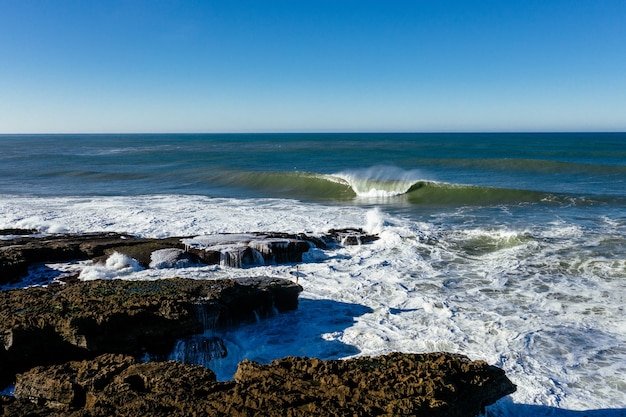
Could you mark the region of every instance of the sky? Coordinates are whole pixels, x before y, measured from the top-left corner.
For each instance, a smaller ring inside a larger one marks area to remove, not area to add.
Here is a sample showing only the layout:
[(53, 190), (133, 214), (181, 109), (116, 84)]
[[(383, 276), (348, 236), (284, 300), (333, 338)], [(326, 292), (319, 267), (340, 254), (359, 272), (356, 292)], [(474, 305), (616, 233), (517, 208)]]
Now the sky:
[(257, 0), (184, 1), (0, 0), (0, 133), (289, 132), (626, 131), (626, 0), (486, 0), (482, 1), (424, 0)]

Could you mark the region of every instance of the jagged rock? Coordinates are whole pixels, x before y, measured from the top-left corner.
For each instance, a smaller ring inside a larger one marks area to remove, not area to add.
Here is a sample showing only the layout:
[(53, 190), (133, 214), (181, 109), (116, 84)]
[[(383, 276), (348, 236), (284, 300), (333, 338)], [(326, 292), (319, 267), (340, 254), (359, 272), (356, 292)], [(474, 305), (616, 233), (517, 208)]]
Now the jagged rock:
[(126, 254), (148, 265), (150, 261), (151, 252), (158, 249), (175, 247), (184, 248), (179, 238), (157, 239), (143, 239), (124, 234), (110, 233), (89, 233), (77, 235), (65, 235), (38, 237), (21, 237), (5, 240), (0, 240), (0, 284), (14, 282), (27, 273), (29, 265), (37, 263), (54, 262), (67, 262), (75, 260), (84, 260), (102, 257), (116, 251)]
[[(109, 256), (116, 252), (136, 260), (143, 267), (167, 267), (167, 263), (153, 262), (153, 258), (164, 250), (177, 252), (178, 258), (169, 264), (175, 266), (205, 264), (220, 264), (232, 267), (302, 262), (304, 253), (315, 247), (324, 249), (338, 245), (350, 245), (367, 243), (378, 238), (368, 234), (361, 229), (332, 230), (327, 234), (320, 237), (309, 236), (304, 234), (291, 234), (274, 232), (238, 234), (220, 234), (190, 238), (175, 237), (160, 239), (139, 238), (124, 234), (112, 233), (92, 233), (76, 235), (69, 234), (39, 237), (18, 237), (0, 240), (0, 284), (16, 282), (28, 272), (29, 265), (50, 262), (66, 262), (78, 260), (92, 260), (104, 263)], [(19, 231), (22, 229), (5, 229), (11, 231)]]
[(45, 367), (36, 367), (24, 374), (18, 375), (14, 394), (17, 398), (32, 400), (36, 403), (50, 408), (61, 409), (68, 407), (85, 407), (87, 392), (97, 390), (101, 390), (107, 385), (111, 383), (114, 377), (136, 363), (134, 357), (123, 355), (107, 354), (99, 357), (95, 360), (78, 362), (68, 362), (57, 366)]
[[(260, 415), (264, 409), (279, 410), (283, 408), (293, 410), (292, 415), (354, 415), (363, 416), (384, 415), (388, 416), (407, 415), (420, 415), (453, 417), (474, 416), (498, 399), (515, 391), (515, 387), (500, 369), (489, 365), (483, 361), (471, 361), (465, 356), (446, 353), (412, 354), (393, 353), (385, 356), (329, 361), (322, 361), (317, 359), (289, 357), (277, 360), (266, 366), (246, 360), (240, 364), (235, 377), (239, 387), (245, 387), (245, 395), (229, 399), (232, 408), (245, 410), (248, 415)], [(282, 392), (274, 397), (263, 393)]]
[(33, 366), (64, 362), (68, 360), (84, 358), (107, 352), (138, 354), (146, 352), (156, 355), (170, 352), (177, 339), (203, 332), (207, 326), (221, 327), (274, 314), (274, 310), (283, 311), (297, 308), (301, 287), (288, 280), (264, 277), (242, 279), (210, 280), (168, 279), (153, 281), (132, 281), (118, 280), (82, 282), (65, 286), (55, 285), (0, 292), (0, 384), (6, 385), (11, 382), (12, 376)]
[(368, 243), (377, 240), (378, 236), (373, 235), (366, 233), (363, 229), (357, 228), (345, 228), (343, 229), (333, 229), (329, 230), (327, 237), (331, 237), (331, 241), (336, 242), (343, 246), (352, 245), (359, 245)]
[(333, 229), (327, 234), (317, 237), (310, 236), (303, 234), (292, 234), (272, 232), (262, 233), (228, 234), (220, 234), (190, 238), (182, 240), (187, 244), (186, 250), (194, 254), (207, 263), (219, 263), (223, 265), (234, 267), (243, 267), (251, 265), (263, 265), (286, 263), (297, 263), (303, 261), (303, 254), (316, 247), (325, 249), (337, 245), (349, 245), (366, 244), (379, 238), (360, 229)]
[(119, 355), (104, 355), (92, 361), (74, 362), (62, 365), (36, 368), (19, 376), (15, 390), (16, 400), (4, 402), (4, 415), (19, 416), (46, 416), (58, 412), (65, 416), (191, 416), (386, 416), (413, 415), (436, 417), (467, 417), (477, 415), (486, 406), (515, 391), (515, 387), (500, 369), (479, 361), (471, 361), (464, 356), (445, 353), (415, 354), (394, 353), (385, 356), (326, 361), (309, 358), (287, 357), (266, 365), (245, 361), (240, 364), (234, 381), (217, 383), (214, 374), (206, 368), (174, 362), (137, 363), (131, 358)]
[(316, 240), (303, 235), (293, 235), (281, 233), (247, 233), (245, 234), (221, 234), (196, 237), (183, 240), (187, 245), (187, 250), (197, 255), (202, 259), (207, 259), (207, 255), (202, 255), (202, 251), (208, 253), (208, 258), (218, 260), (216, 256), (211, 254), (219, 253), (219, 263), (226, 266), (237, 267), (243, 267), (253, 265), (263, 265), (302, 262), (302, 255), (315, 245)]

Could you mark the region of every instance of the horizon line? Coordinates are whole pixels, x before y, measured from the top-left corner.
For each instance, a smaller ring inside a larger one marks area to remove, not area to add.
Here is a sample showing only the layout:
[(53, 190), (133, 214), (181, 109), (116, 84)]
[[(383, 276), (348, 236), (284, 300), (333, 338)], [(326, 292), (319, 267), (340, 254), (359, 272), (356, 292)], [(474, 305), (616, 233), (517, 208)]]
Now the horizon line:
[(361, 131), (357, 130), (351, 131), (335, 131), (329, 130), (309, 131), (305, 130), (299, 131), (217, 131), (213, 132), (209, 131), (173, 131), (169, 132), (163, 131), (139, 131), (81, 132), (18, 132), (0, 133), (0, 136), (27, 136), (46, 135), (50, 136), (57, 135), (261, 135), (270, 134), (274, 135), (289, 134), (366, 134), (530, 134), (534, 133), (539, 134), (573, 134), (578, 133), (601, 134), (619, 134), (626, 133), (626, 130), (456, 130), (408, 131), (379, 130)]

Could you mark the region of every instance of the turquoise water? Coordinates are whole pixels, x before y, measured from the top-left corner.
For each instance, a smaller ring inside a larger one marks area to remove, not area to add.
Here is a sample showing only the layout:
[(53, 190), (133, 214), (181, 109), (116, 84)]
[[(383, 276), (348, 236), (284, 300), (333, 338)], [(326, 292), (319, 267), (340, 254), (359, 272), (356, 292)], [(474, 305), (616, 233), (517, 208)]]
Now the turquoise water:
[[(142, 193), (169, 193), (196, 194), (219, 197), (282, 197), (312, 200), (351, 200), (356, 195), (332, 182), (322, 180), (319, 175), (349, 173), (362, 179), (419, 182), (430, 184), (426, 188), (432, 195), (408, 200), (417, 204), (448, 204), (440, 200), (431, 182), (499, 188), (509, 202), (514, 191), (528, 191), (584, 197), (597, 196), (606, 202), (615, 197), (620, 203), (626, 189), (626, 134), (280, 134), (234, 135), (110, 135), (0, 136), (0, 193), (47, 195), (130, 195)], [(453, 199), (452, 203), (481, 203), (479, 194)], [(518, 200), (533, 199), (532, 193), (519, 193)], [(423, 193), (413, 189), (410, 194), (415, 197)], [(472, 194), (465, 187), (459, 193)], [(446, 196), (450, 196), (449, 187), (444, 187)], [(494, 192), (484, 192), (487, 198)]]
[[(532, 222), (551, 220), (556, 209), (568, 217), (590, 212), (595, 216), (608, 216), (623, 220), (626, 203), (626, 134), (610, 133), (534, 133), (530, 134), (271, 134), (219, 135), (70, 135), (0, 136), (0, 194), (43, 196), (102, 196), (158, 194), (200, 195), (215, 198), (281, 198), (317, 203), (384, 207), (390, 213), (403, 213), (418, 219), (426, 213), (449, 212), (460, 207), (478, 210), (507, 205)], [(544, 211), (550, 214), (542, 220)]]
[[(410, 352), (446, 350), (465, 354), (501, 366), (518, 386), (518, 393), (490, 408), (489, 416), (578, 415), (578, 411), (592, 411), (594, 416), (622, 416), (626, 407), (626, 232), (626, 133), (553, 133), (491, 134), (270, 134), (248, 135), (0, 135), (0, 228), (36, 228), (44, 234), (62, 232), (117, 231), (146, 236), (190, 236), (224, 232), (276, 231), (316, 233), (343, 227), (362, 227), (382, 237), (375, 243), (328, 253), (314, 251), (300, 267), (303, 303), (296, 314), (264, 322), (257, 327), (223, 335), (231, 354), (226, 362), (209, 364), (223, 380), (231, 377), (237, 362), (245, 357), (263, 362), (292, 353), (327, 358), (386, 353), (395, 350)], [(219, 267), (169, 271), (121, 271), (98, 266), (86, 268), (85, 277), (151, 279), (176, 275), (204, 279), (253, 274), (290, 277), (290, 266), (262, 265), (242, 271)]]

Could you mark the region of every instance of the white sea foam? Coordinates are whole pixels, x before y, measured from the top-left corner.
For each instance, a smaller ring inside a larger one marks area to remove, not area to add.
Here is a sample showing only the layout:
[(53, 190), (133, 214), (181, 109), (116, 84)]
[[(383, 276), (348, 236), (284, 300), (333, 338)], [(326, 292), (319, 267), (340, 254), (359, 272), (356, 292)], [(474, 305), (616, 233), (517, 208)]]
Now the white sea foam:
[(382, 233), (385, 223), (382, 213), (379, 209), (374, 209), (367, 212), (366, 217), (366, 222), (364, 230), (371, 234), (378, 234)]
[[(238, 361), (244, 358), (265, 361), (287, 355), (302, 355), (326, 358), (343, 358), (358, 355), (376, 355), (393, 351), (416, 352), (443, 350), (467, 354), (471, 359), (483, 359), (504, 369), (519, 391), (488, 409), (488, 416), (574, 415), (564, 410), (595, 410), (593, 416), (617, 416), (626, 403), (626, 311), (626, 260), (606, 253), (624, 241), (611, 222), (600, 219), (605, 229), (591, 233), (581, 225), (562, 220), (547, 224), (515, 226), (474, 217), (468, 221), (468, 213), (450, 213), (420, 221), (356, 206), (311, 205), (287, 200), (234, 200), (187, 196), (147, 196), (104, 198), (11, 198), (0, 203), (0, 227), (27, 227), (49, 232), (59, 229), (72, 232), (121, 231), (143, 236), (205, 236), (219, 232), (242, 233), (265, 231), (322, 233), (331, 228), (362, 227), (381, 236), (373, 243), (330, 250), (312, 249), (297, 268), (299, 283), (304, 287), (299, 310), (218, 334), (225, 340), (230, 357), (208, 363), (221, 379), (230, 379)], [(257, 275), (277, 276), (294, 279), (295, 265), (279, 265), (237, 269), (217, 265), (185, 268), (141, 269), (128, 258), (115, 254), (105, 264), (83, 266), (82, 279), (109, 278), (153, 279), (176, 276), (203, 279)], [(191, 238), (187, 244), (221, 244), (224, 238)]]
[(171, 248), (166, 249), (157, 250), (151, 253), (151, 261), (149, 265), (150, 268), (158, 269), (175, 268), (184, 268), (198, 265), (181, 249)]
[(79, 279), (86, 281), (90, 280), (105, 279), (111, 279), (128, 277), (133, 273), (143, 270), (140, 264), (135, 260), (117, 252), (110, 255), (104, 264), (90, 264), (85, 266), (79, 275)]
[(366, 169), (345, 171), (332, 175), (330, 179), (334, 177), (347, 184), (351, 187), (358, 197), (365, 198), (385, 198), (397, 196), (407, 193), (416, 182), (422, 179), (422, 173), (417, 170), (411, 170), (407, 171), (396, 167), (388, 166), (376, 166)]

